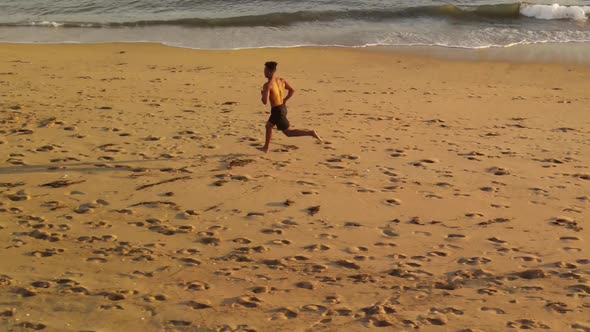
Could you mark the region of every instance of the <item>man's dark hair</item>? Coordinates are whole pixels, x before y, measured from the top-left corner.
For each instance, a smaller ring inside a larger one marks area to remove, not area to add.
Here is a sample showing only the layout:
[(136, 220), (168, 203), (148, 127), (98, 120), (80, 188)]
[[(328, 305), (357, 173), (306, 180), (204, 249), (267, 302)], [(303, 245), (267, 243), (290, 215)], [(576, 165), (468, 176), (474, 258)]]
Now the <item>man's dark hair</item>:
[(277, 68), (278, 63), (274, 61), (269, 61), (265, 63), (265, 67), (269, 70), (273, 72), (276, 71), (276, 66)]

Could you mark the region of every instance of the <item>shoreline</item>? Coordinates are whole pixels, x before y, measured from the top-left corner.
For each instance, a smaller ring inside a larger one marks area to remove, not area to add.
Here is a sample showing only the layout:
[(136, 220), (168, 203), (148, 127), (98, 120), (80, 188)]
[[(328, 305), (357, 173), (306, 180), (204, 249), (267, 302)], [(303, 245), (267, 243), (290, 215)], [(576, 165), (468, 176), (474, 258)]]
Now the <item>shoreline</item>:
[(590, 42), (543, 43), (513, 45), (505, 47), (469, 48), (450, 47), (434, 45), (391, 46), (387, 45), (365, 46), (319, 46), (311, 45), (278, 47), (274, 46), (230, 49), (201, 49), (176, 45), (164, 42), (140, 41), (129, 42), (125, 41), (116, 42), (71, 42), (49, 43), (13, 42), (0, 42), (0, 45), (105, 45), (113, 44), (118, 45), (132, 44), (145, 45), (159, 45), (166, 47), (206, 52), (232, 52), (265, 50), (314, 49), (355, 50), (371, 52), (381, 52), (407, 56), (425, 57), (442, 60), (451, 60), (475, 62), (488, 62), (532, 64), (579, 65), (586, 66), (590, 65)]
[[(391, 51), (395, 52), (425, 55), (440, 59), (451, 59), (471, 61), (507, 62), (525, 64), (529, 63), (534, 64), (582, 65), (586, 66), (590, 65), (590, 43), (584, 42), (568, 42), (564, 43), (548, 43), (526, 44), (515, 45), (507, 47), (492, 47), (480, 49), (474, 49), (454, 48), (434, 46), (391, 46)], [(387, 51), (390, 47), (380, 47)]]

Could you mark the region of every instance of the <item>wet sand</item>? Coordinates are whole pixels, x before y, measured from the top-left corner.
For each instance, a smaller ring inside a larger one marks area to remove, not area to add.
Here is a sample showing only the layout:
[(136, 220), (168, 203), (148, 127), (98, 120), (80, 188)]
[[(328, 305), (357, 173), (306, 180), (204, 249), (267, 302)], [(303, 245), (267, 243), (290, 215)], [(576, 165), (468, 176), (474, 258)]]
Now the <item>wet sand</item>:
[[(590, 70), (583, 66), (447, 60), (388, 52), (321, 48), (226, 51), (198, 51), (148, 44), (32, 45), (3, 44), (0, 50), (0, 242), (0, 329), (58, 331), (290, 331), (517, 331), (521, 330), (590, 331), (590, 263), (587, 220), (590, 215)], [(288, 138), (275, 131), (269, 155), (260, 153), (269, 108), (259, 102), (264, 61), (279, 61), (279, 73), (298, 90), (289, 104), (289, 119), (294, 128), (315, 128), (323, 136), (323, 144), (309, 138)]]

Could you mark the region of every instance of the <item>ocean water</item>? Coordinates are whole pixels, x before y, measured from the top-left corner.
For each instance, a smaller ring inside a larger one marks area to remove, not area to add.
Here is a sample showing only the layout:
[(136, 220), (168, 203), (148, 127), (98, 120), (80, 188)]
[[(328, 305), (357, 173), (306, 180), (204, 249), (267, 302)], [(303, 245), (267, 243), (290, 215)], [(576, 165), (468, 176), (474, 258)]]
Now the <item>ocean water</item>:
[(437, 46), (474, 49), (540, 43), (590, 43), (590, 0), (563, 0), (559, 3), (533, 1), (526, 3), (479, 0), (442, 1), (438, 0), (170, 0), (0, 0), (0, 42), (52, 43), (119, 42), (154, 42), (183, 47), (202, 49), (228, 49), (307, 46)]

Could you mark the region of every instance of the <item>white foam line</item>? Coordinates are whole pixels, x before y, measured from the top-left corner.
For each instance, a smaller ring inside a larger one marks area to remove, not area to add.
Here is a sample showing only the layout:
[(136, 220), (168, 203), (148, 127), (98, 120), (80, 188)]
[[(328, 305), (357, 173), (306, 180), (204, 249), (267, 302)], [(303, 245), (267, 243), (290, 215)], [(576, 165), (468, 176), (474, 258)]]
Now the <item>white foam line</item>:
[(41, 21), (39, 22), (30, 22), (30, 26), (43, 26), (60, 27), (64, 25), (64, 23), (55, 22), (49, 21)]
[(0, 41), (0, 43), (19, 44), (29, 44), (49, 45), (72, 44), (132, 44), (136, 43), (145, 44), (159, 44), (171, 47), (196, 50), (211, 51), (224, 51), (241, 50), (264, 49), (279, 49), (302, 48), (310, 47), (345, 48), (363, 48), (391, 46), (395, 47), (399, 46), (404, 47), (436, 47), (460, 49), (474, 50), (496, 48), (507, 48), (520, 45), (549, 44), (561, 44), (574, 43), (579, 44), (586, 43), (590, 44), (590, 40), (576, 40), (572, 39), (570, 40), (557, 41), (553, 40), (529, 41), (523, 41), (502, 45), (492, 44), (480, 46), (467, 46), (438, 43), (371, 43), (360, 45), (324, 44), (308, 44), (286, 45), (274, 45), (228, 48), (209, 48), (193, 47), (175, 43), (156, 41), (137, 40), (121, 41), (109, 41), (109, 40), (94, 42), (66, 41), (56, 42), (42, 42), (12, 41), (8, 40), (4, 41)]
[(474, 50), (496, 48), (507, 48), (520, 45), (549, 44), (580, 43), (590, 43), (590, 40), (565, 40), (561, 41), (547, 40), (542, 41), (524, 41), (516, 42), (504, 45), (491, 44), (482, 46), (466, 46), (437, 43), (396, 43), (370, 43), (362, 45), (321, 44), (303, 44), (283, 46), (276, 45), (229, 48), (218, 49), (212, 48), (205, 48), (185, 46), (173, 43), (161, 42), (164, 45), (173, 47), (197, 50), (211, 50), (215, 51), (234, 50), (265, 49), (283, 49), (298, 48), (313, 47), (356, 48), (364, 48), (390, 46), (415, 47), (438, 47), (460, 49)]

